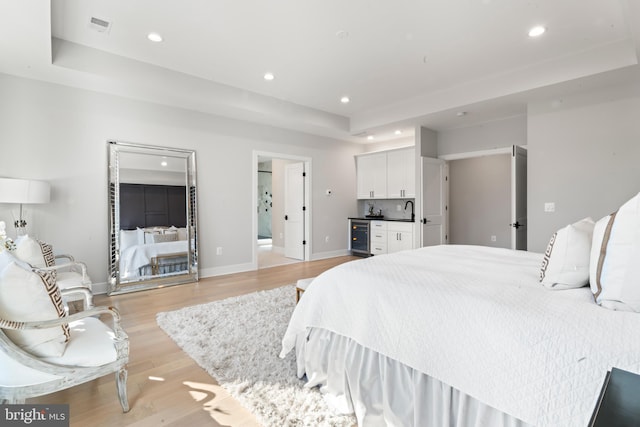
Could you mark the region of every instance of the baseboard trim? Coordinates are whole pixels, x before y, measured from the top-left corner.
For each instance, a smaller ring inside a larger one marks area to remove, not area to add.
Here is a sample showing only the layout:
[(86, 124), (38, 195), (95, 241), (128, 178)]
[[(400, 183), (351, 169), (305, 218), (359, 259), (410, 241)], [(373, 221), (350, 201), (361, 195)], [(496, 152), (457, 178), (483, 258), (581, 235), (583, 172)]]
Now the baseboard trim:
[(238, 273), (255, 270), (257, 269), (257, 265), (253, 263), (246, 263), (242, 264), (236, 264), (227, 266), (208, 268), (199, 270), (199, 277), (202, 278), (218, 276), (222, 275)]
[(318, 260), (332, 258), (336, 257), (345, 256), (351, 255), (351, 254), (350, 250), (346, 249), (342, 249), (342, 250), (323, 252), (317, 253), (311, 255), (311, 261)]

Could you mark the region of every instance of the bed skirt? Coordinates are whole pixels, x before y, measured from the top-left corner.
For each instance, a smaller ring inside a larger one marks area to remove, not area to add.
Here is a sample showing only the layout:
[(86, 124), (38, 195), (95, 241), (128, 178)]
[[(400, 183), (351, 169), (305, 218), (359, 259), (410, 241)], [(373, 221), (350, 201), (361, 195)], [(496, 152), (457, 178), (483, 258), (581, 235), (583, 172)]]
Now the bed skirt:
[(483, 403), (464, 393), (436, 379), (358, 344), (350, 339), (323, 329), (314, 328), (306, 334), (297, 335), (296, 347), (297, 374), (301, 378), (306, 375), (307, 387), (319, 387), (329, 405), (338, 412), (355, 414), (360, 427), (378, 426), (487, 427), (525, 427), (530, 425)]

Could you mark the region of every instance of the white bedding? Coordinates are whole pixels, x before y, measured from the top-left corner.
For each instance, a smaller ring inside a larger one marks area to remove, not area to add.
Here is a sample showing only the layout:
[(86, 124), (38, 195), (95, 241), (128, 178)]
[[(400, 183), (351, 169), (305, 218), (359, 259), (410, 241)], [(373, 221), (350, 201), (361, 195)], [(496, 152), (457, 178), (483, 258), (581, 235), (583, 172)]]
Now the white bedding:
[(121, 252), (120, 257), (120, 271), (121, 279), (129, 279), (139, 277), (139, 268), (150, 264), (152, 258), (159, 255), (166, 254), (188, 252), (188, 240), (173, 241), (147, 244), (130, 246)]
[(448, 246), (425, 248), (359, 260), (338, 266), (317, 277), (307, 289), (295, 310), (283, 341), (282, 356), (293, 349), (298, 335), (307, 333), (308, 327), (321, 328), (352, 339), (363, 346), (403, 363), (456, 388), (497, 409), (536, 426), (585, 426), (588, 422), (607, 370), (614, 366), (640, 374), (640, 314), (611, 311), (596, 305), (589, 288), (549, 291), (538, 282), (542, 254), (474, 246)]

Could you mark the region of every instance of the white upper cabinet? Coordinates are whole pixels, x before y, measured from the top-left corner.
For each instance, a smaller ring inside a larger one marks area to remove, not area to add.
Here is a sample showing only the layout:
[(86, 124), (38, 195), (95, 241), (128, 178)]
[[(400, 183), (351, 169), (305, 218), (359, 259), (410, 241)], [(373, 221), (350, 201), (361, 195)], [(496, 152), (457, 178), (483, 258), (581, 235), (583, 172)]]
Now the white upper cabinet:
[(387, 157), (386, 153), (377, 153), (373, 154), (362, 155), (356, 157), (357, 177), (357, 195), (358, 199), (374, 199), (387, 198)]
[(415, 151), (413, 147), (410, 148), (390, 151), (387, 154), (387, 198), (415, 198)]
[(415, 153), (413, 147), (356, 156), (357, 176), (357, 199), (384, 199), (407, 198), (415, 198)]

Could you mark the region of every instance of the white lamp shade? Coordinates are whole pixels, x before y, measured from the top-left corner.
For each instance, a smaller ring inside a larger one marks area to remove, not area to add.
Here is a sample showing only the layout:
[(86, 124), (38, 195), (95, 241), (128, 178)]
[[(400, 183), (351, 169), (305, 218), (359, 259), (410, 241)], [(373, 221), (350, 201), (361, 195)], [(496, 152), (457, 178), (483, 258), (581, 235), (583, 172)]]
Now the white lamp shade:
[(50, 200), (50, 183), (42, 181), (7, 178), (0, 178), (0, 203), (34, 204), (37, 203), (48, 203)]

